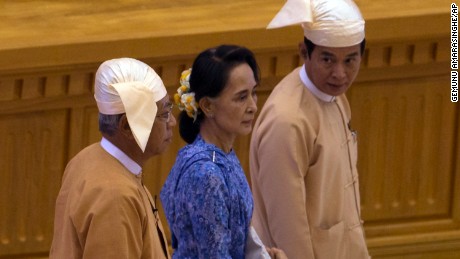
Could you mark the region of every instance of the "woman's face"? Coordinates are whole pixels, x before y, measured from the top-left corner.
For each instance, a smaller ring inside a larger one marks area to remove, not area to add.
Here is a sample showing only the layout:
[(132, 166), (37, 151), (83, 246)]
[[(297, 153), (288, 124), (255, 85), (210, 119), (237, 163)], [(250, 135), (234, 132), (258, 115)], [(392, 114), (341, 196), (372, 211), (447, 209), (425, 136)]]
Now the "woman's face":
[(229, 75), (229, 78), (226, 85), (218, 97), (211, 99), (212, 113), (212, 117), (207, 119), (214, 120), (220, 134), (226, 135), (230, 137), (234, 137), (238, 135), (246, 135), (251, 132), (255, 114), (257, 111), (257, 98), (256, 91), (257, 83), (254, 77), (254, 73), (249, 65), (244, 63), (233, 68)]

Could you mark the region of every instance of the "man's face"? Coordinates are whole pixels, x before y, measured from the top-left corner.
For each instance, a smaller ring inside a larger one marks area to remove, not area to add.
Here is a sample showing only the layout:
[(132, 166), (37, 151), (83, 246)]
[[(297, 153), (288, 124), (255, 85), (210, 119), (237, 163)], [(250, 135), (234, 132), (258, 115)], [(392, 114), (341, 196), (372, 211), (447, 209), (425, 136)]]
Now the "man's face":
[(162, 153), (169, 145), (172, 141), (172, 128), (176, 125), (176, 121), (174, 117), (171, 113), (172, 108), (172, 104), (168, 95), (165, 96), (165, 97), (156, 103), (158, 108), (157, 113), (148, 142), (146, 147), (145, 154), (149, 156), (157, 155)]
[(359, 71), (361, 61), (360, 44), (349, 47), (343, 47), (335, 48), (316, 45), (310, 57), (306, 56), (304, 60), (306, 67), (306, 71), (309, 77), (318, 89), (327, 94), (334, 96), (340, 95), (346, 92), (355, 79)]

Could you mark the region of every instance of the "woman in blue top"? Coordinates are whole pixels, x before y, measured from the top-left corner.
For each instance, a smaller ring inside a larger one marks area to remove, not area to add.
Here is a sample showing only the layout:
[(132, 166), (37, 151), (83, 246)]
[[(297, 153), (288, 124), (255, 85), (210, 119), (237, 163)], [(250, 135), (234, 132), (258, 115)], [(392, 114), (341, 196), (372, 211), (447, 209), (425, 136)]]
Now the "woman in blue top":
[(203, 51), (195, 60), (191, 70), (183, 71), (181, 78), (181, 85), (174, 99), (182, 111), (179, 116), (181, 137), (189, 144), (180, 150), (175, 163), (161, 191), (161, 198), (172, 235), (173, 258), (244, 258), (246, 242), (253, 210), (253, 201), (251, 192), (239, 161), (232, 148), (235, 138), (239, 135), (246, 135), (251, 132), (256, 109), (257, 98), (255, 90), (259, 83), (259, 70), (253, 52), (243, 47), (228, 45), (224, 45)]

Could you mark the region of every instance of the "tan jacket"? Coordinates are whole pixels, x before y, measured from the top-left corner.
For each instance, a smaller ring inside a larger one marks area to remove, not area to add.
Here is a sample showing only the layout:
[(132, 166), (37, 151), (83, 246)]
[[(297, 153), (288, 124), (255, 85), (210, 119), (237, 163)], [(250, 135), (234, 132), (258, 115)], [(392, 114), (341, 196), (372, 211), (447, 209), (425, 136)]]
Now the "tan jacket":
[(338, 258), (360, 259), (369, 257), (365, 241), (360, 213), (358, 176), (356, 167), (357, 157), (357, 147), (356, 138), (349, 129), (350, 111), (348, 101), (344, 95), (338, 97), (332, 102), (325, 102), (317, 98), (305, 87), (299, 78), (299, 67), (281, 81), (267, 100), (254, 127), (251, 143), (250, 158), (250, 172), (255, 206), (253, 218), (253, 224), (265, 245), (278, 247), (284, 250), (290, 259), (315, 258), (333, 259)]
[[(131, 173), (120, 163), (103, 149), (98, 142), (83, 150), (69, 162), (63, 175), (62, 186), (56, 202), (53, 243), (50, 253), (50, 258), (66, 259), (79, 258), (127, 258), (153, 258), (157, 259), (169, 258), (169, 254), (164, 254), (159, 235), (165, 240), (161, 223), (157, 215), (152, 212), (151, 195), (143, 185), (140, 178)], [(158, 224), (160, 232), (156, 229)]]

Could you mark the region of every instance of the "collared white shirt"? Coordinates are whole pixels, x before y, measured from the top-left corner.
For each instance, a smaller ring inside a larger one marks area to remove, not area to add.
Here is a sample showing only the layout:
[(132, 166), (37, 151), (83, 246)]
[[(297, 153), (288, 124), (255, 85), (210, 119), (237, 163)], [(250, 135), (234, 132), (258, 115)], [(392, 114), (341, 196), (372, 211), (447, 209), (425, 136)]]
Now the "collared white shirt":
[(305, 63), (300, 70), (299, 73), (300, 78), (303, 83), (313, 94), (314, 95), (321, 100), (325, 101), (326, 102), (332, 102), (335, 100), (335, 96), (329, 95), (319, 90), (313, 83), (309, 78), (306, 72), (305, 67)]
[(118, 148), (109, 141), (103, 137), (100, 143), (103, 149), (105, 150), (115, 158), (129, 170), (129, 171), (137, 176), (141, 173), (142, 169), (140, 165), (139, 165)]

